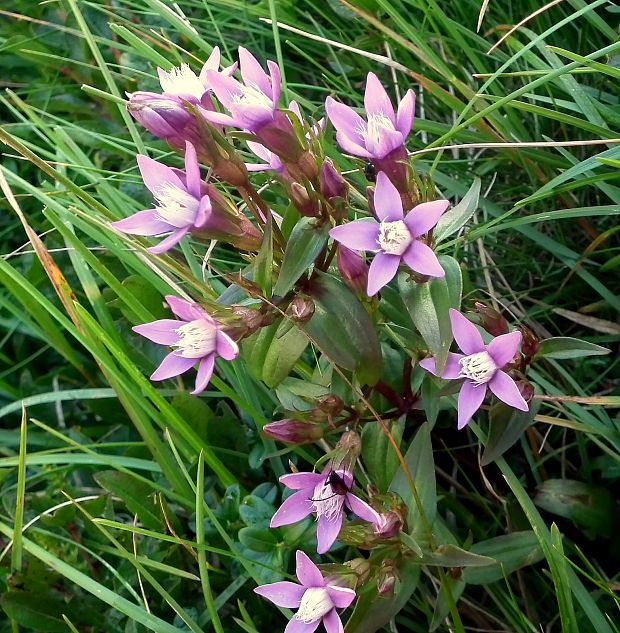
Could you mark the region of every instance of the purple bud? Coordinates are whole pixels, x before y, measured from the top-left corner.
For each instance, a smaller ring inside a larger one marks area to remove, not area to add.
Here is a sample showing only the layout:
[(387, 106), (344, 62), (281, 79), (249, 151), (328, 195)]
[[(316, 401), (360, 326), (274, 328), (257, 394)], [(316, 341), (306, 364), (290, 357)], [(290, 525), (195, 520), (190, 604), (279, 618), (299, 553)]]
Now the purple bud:
[(296, 209), (303, 215), (309, 217), (317, 217), (320, 211), (319, 205), (315, 197), (314, 192), (309, 193), (308, 189), (298, 182), (292, 182), (288, 188), (289, 195)]
[(333, 198), (346, 198), (348, 190), (348, 184), (337, 170), (331, 160), (326, 159), (321, 169), (320, 180), (321, 192), (326, 199), (330, 200)]
[(384, 597), (388, 597), (394, 594), (396, 583), (398, 579), (397, 569), (393, 560), (385, 559), (382, 563), (379, 571), (377, 575), (377, 589), (380, 596)]
[(361, 295), (365, 295), (368, 282), (368, 266), (365, 259), (362, 255), (339, 244), (337, 256), (337, 265), (343, 280), (352, 290)]
[(276, 440), (286, 443), (299, 445), (314, 442), (322, 438), (324, 430), (322, 426), (316, 423), (293, 419), (286, 419), (266, 424), (263, 428), (263, 433), (268, 436)]
[(313, 299), (307, 296), (297, 296), (290, 304), (289, 312), (293, 320), (300, 323), (306, 322), (313, 316), (315, 309), (315, 305)]
[(374, 534), (381, 538), (388, 539), (394, 537), (401, 531), (403, 523), (401, 518), (395, 511), (387, 511), (389, 512), (380, 514), (380, 522), (374, 525)]
[(497, 311), (481, 302), (475, 302), (475, 308), (480, 317), (480, 323), (485, 330), (494, 336), (499, 336), (509, 332), (509, 325), (505, 318)]

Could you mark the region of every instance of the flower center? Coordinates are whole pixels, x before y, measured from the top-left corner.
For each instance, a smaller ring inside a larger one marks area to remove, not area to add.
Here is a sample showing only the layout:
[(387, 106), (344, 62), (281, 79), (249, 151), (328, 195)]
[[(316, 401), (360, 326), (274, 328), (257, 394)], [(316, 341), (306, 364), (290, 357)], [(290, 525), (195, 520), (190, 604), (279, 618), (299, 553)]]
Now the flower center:
[(189, 322), (178, 328), (175, 331), (180, 337), (175, 345), (178, 349), (178, 355), (187, 358), (201, 358), (210, 354), (215, 351), (216, 344), (217, 328), (215, 327), (205, 319), (198, 319)]
[(273, 104), (271, 98), (269, 97), (257, 87), (252, 85), (242, 86), (242, 92), (234, 95), (232, 100), (234, 104), (245, 106), (249, 106), (269, 109), (269, 110), (273, 109)]
[(345, 499), (345, 495), (335, 491), (327, 478), (317, 485), (314, 490), (312, 497), (312, 502), (313, 508), (316, 513), (317, 520), (321, 517), (325, 517), (330, 520), (338, 517), (342, 511)]
[(187, 192), (175, 185), (170, 183), (164, 183), (155, 194), (155, 198), (157, 203), (156, 212), (160, 219), (177, 228), (183, 228), (193, 224), (199, 204), (199, 201)]
[(307, 625), (321, 619), (325, 615), (334, 607), (333, 603), (326, 588), (322, 587), (313, 587), (306, 590), (301, 600), (300, 606), (293, 619), (301, 621)]
[(394, 131), (395, 129), (394, 125), (390, 118), (383, 114), (378, 113), (368, 115), (368, 121), (363, 136), (375, 146), (378, 145), (385, 131)]
[(400, 220), (392, 222), (381, 222), (379, 229), (378, 244), (385, 253), (393, 255), (402, 255), (408, 248), (412, 241), (412, 237), (404, 221)]
[(493, 359), (487, 351), (483, 351), (461, 358), (459, 362), (461, 369), (458, 376), (471, 380), (478, 385), (488, 382), (494, 375), (498, 368)]
[(160, 83), (164, 92), (179, 96), (184, 95), (190, 95), (200, 100), (206, 90), (199, 78), (191, 69), (188, 64), (183, 64), (179, 67), (174, 67), (170, 72), (161, 72), (160, 77)]

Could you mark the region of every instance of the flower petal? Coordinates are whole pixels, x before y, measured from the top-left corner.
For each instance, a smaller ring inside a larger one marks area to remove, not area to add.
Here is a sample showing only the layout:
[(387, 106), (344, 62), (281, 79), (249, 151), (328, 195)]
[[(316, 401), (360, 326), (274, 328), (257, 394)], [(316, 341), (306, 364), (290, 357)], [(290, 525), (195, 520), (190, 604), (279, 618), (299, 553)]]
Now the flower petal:
[(368, 72), (364, 100), (365, 109), (368, 114), (374, 114), (387, 116), (394, 124), (396, 121), (393, 105), (385, 89), (378, 78), (373, 72)]
[(171, 295), (166, 295), (165, 298), (166, 302), (174, 314), (179, 318), (185, 321), (190, 321), (202, 318), (212, 321), (210, 315), (196, 303)]
[(356, 596), (356, 592), (352, 589), (333, 585), (327, 585), (327, 590), (333, 603), (336, 608), (343, 609), (348, 607), (352, 603)]
[(291, 473), (283, 475), (279, 477), (279, 482), (286, 486), (287, 488), (295, 490), (312, 489), (322, 481), (326, 479), (326, 475), (320, 473), (306, 472), (300, 472), (296, 473)]
[(196, 359), (185, 358), (171, 353), (166, 356), (162, 362), (149, 378), (155, 381), (163, 380), (178, 376), (192, 368), (196, 363)]
[(182, 240), (189, 231), (189, 227), (185, 227), (174, 232), (159, 243), (158, 245), (148, 248), (148, 252), (155, 254), (161, 254), (171, 249)]
[(198, 164), (196, 151), (193, 145), (188, 141), (186, 141), (185, 160), (186, 183), (188, 193), (197, 199), (201, 199), (201, 181), (199, 165)]
[(311, 492), (307, 490), (302, 490), (293, 494), (287, 498), (273, 516), (270, 522), (270, 528), (276, 528), (285, 525), (293, 524), (302, 520), (312, 513), (313, 509), (312, 503), (310, 499)]
[(281, 72), (279, 67), (277, 63), (268, 59), (267, 64), (271, 79), (271, 92), (265, 93), (271, 96), (274, 107), (278, 106), (281, 88)]
[(467, 355), (473, 354), (484, 350), (485, 348), (483, 340), (480, 333), (474, 324), (469, 321), (462, 313), (450, 307), (449, 314), (453, 335), (460, 349)]
[(200, 78), (204, 85), (206, 81), (206, 72), (209, 70), (218, 71), (220, 66), (221, 58), (220, 50), (218, 46), (214, 46), (212, 51), (202, 68), (200, 75)]
[(296, 553), (296, 575), (300, 582), (306, 587), (321, 587), (325, 586), (324, 579), (319, 569), (309, 557), (303, 551), (299, 550)]
[[(243, 85), (235, 79), (231, 77), (215, 71), (207, 71), (207, 80), (209, 85), (222, 105), (229, 109), (235, 97), (237, 97), (243, 94)], [(211, 114), (205, 110), (204, 115)]]
[(229, 335), (219, 329), (216, 335), (216, 349), (217, 355), (228, 361), (235, 359), (239, 353), (239, 348), (237, 344)]
[(384, 172), (380, 172), (377, 176), (374, 198), (374, 204), (376, 213), (378, 217), (382, 222), (403, 220), (403, 208), (401, 196), (396, 188)]
[(176, 343), (180, 337), (176, 330), (186, 323), (183, 321), (168, 319), (162, 319), (148, 323), (135, 326), (131, 329), (135, 332), (155, 343), (162, 345), (172, 345)]
[(352, 250), (358, 251), (365, 250), (377, 250), (379, 247), (377, 239), (379, 234), (379, 224), (370, 218), (369, 220), (356, 220), (343, 225), (340, 225), (330, 230), (330, 236), (335, 240)]
[(412, 237), (418, 237), (426, 233), (437, 224), (439, 219), (447, 209), (450, 203), (446, 200), (437, 200), (420, 204), (411, 209), (405, 218), (405, 223), (411, 233)]
[(195, 389), (190, 393), (193, 395), (197, 395), (203, 392), (208, 385), (214, 371), (215, 359), (215, 354), (213, 353), (201, 359), (199, 363), (195, 384)]
[(174, 227), (159, 218), (154, 208), (138, 212), (124, 219), (117, 221), (111, 223), (111, 226), (120, 231), (129, 234), (145, 236), (156, 236), (171, 231)]
[(325, 554), (330, 549), (337, 538), (342, 526), (344, 517), (344, 513), (340, 513), (336, 518), (329, 519), (325, 516), (319, 517), (317, 524), (317, 554)]
[(380, 520), (379, 514), (367, 503), (352, 493), (347, 493), (345, 496), (345, 503), (355, 515), (362, 519), (371, 523), (378, 523)]
[(362, 140), (359, 131), (366, 128), (366, 123), (359, 114), (358, 114), (350, 107), (335, 100), (331, 97), (327, 97), (325, 104), (327, 114), (331, 122), (338, 132), (340, 132), (353, 141), (358, 143)]
[(346, 135), (344, 132), (338, 131), (336, 135), (337, 142), (345, 153), (355, 156), (368, 159), (372, 157), (370, 152), (357, 142), (351, 137)]
[(240, 64), (240, 70), (243, 81), (246, 86), (256, 86), (267, 96), (272, 97), (272, 89), (269, 77), (255, 57), (245, 48), (240, 46), (238, 49), (238, 53)]
[(146, 187), (154, 194), (160, 189), (163, 184), (168, 183), (173, 185), (185, 191), (183, 183), (171, 168), (145, 155), (137, 155), (137, 162), (142, 178)]
[(376, 138), (374, 135), (368, 134), (365, 137), (365, 146), (374, 159), (382, 159), (394, 151), (402, 147), (404, 143), (404, 139), (401, 133), (397, 130), (382, 129)]
[(461, 388), (458, 399), (458, 428), (459, 430), (465, 427), (471, 419), (476, 411), (480, 408), (486, 393), (486, 384), (477, 385), (471, 381), (465, 380)]
[(313, 622), (307, 623), (297, 619), (293, 618), (288, 623), (283, 633), (313, 633), (318, 628), (322, 621), (321, 617)]
[(229, 115), (223, 113), (202, 109), (201, 112), (203, 118), (212, 123), (218, 125), (225, 125), (230, 126), (241, 127), (240, 122), (235, 118)]
[(212, 213), (212, 204), (209, 195), (204, 195), (200, 200), (196, 213), (193, 225), (196, 228), (200, 228), (204, 226), (208, 221)]
[(288, 608), (296, 608), (300, 605), (302, 597), (306, 590), (304, 586), (288, 581), (283, 581), (272, 583), (256, 587), (254, 590), (255, 593), (271, 601), (277, 606)]
[(273, 155), (272, 152), (265, 147), (261, 144), (253, 141), (246, 141), (249, 148), (255, 155), (264, 160), (270, 163)]
[(412, 129), (414, 118), (416, 96), (412, 90), (409, 89), (399, 104), (396, 116), (396, 129), (406, 138)]
[(493, 377), (488, 383), (490, 389), (496, 397), (508, 405), (522, 411), (529, 411), (528, 405), (522, 396), (516, 384), (512, 378), (502, 370), (498, 370)]
[(436, 369), (436, 363), (434, 357), (431, 357), (420, 360), (419, 365), (421, 367), (433, 375), (437, 376)]
[(488, 345), (486, 349), (493, 359), (498, 368), (502, 368), (514, 358), (522, 339), (522, 332), (516, 331), (495, 337)]
[(323, 616), (323, 624), (327, 633), (344, 633), (344, 629), (340, 618), (336, 610), (333, 609)]
[(376, 254), (369, 268), (368, 277), (367, 292), (368, 296), (373, 296), (393, 279), (397, 272), (401, 259), (399, 255), (389, 255), (382, 251)]
[(434, 252), (431, 248), (420, 240), (414, 239), (403, 255), (404, 262), (414, 271), (421, 274), (436, 277), (444, 277), (445, 273)]
[[(441, 378), (450, 380), (454, 379), (458, 379), (461, 368), (459, 361), (464, 355), (449, 352)], [(437, 377), (435, 359), (433, 358), (427, 358), (420, 361), (419, 364), (422, 368), (436, 376)]]

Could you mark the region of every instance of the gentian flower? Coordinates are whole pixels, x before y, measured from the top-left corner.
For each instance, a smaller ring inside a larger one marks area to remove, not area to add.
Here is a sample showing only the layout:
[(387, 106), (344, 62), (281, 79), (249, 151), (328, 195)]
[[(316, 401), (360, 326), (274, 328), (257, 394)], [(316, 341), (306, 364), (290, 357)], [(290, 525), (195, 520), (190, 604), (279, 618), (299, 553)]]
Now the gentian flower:
[(236, 342), (222, 330), (222, 325), (216, 321), (198, 304), (170, 295), (165, 297), (168, 304), (177, 319), (163, 319), (133, 327), (133, 331), (158, 344), (174, 347), (150, 377), (154, 381), (163, 380), (178, 376), (198, 364), (198, 369), (193, 396), (201, 393), (207, 386), (213, 373), (215, 360), (218, 356), (230, 361), (237, 357), (239, 350)]
[[(329, 550), (337, 538), (342, 526), (346, 507), (361, 518), (372, 523), (379, 522), (379, 515), (371, 506), (349, 491), (353, 488), (354, 479), (352, 473), (345, 469), (321, 473), (303, 472), (283, 475), (278, 480), (288, 488), (297, 491), (286, 499), (271, 519), (270, 527), (274, 528), (295, 523), (314, 513), (317, 520), (317, 553), (322, 554)], [(345, 489), (344, 494), (341, 486), (335, 486), (334, 475), (338, 477), (340, 482)]]
[(375, 210), (380, 222), (373, 219), (360, 219), (331, 229), (330, 236), (348, 248), (355, 251), (375, 251), (376, 254), (369, 268), (367, 294), (372, 296), (393, 279), (402, 260), (411, 269), (419, 274), (435, 277), (443, 277), (445, 273), (432, 249), (419, 238), (433, 228), (449, 205), (447, 200), (439, 200), (418, 204), (404, 216), (401, 196), (384, 172), (380, 172), (377, 177), (377, 181), (374, 199)]
[(344, 151), (352, 155), (371, 160), (380, 160), (404, 146), (404, 142), (412, 127), (414, 118), (415, 96), (412, 90), (408, 90), (400, 102), (396, 114), (386, 91), (374, 73), (368, 73), (364, 101), (367, 117), (366, 121), (350, 107), (336, 101), (331, 96), (326, 99), (326, 111), (337, 132), (337, 140)]
[[(488, 387), (495, 396), (509, 406), (522, 411), (528, 411), (528, 405), (521, 394), (515, 382), (503, 369), (508, 364), (512, 361), (520, 345), (522, 336), (518, 330), (495, 337), (486, 346), (478, 329), (463, 315), (455, 309), (450, 309), (449, 314), (454, 337), (463, 354), (449, 353), (441, 378), (451, 380), (464, 379), (458, 397), (458, 429), (464, 428), (482, 404)], [(437, 376), (435, 361), (432, 357), (420, 361), (420, 366)]]
[(296, 608), (297, 611), (286, 627), (284, 633), (313, 633), (322, 623), (327, 633), (342, 633), (344, 629), (337, 610), (346, 608), (351, 605), (356, 596), (355, 590), (333, 584), (323, 577), (319, 569), (304, 552), (298, 550), (296, 554), (296, 574), (301, 584), (285, 581), (268, 584), (254, 588), (255, 593), (269, 600), (278, 606), (286, 608)]

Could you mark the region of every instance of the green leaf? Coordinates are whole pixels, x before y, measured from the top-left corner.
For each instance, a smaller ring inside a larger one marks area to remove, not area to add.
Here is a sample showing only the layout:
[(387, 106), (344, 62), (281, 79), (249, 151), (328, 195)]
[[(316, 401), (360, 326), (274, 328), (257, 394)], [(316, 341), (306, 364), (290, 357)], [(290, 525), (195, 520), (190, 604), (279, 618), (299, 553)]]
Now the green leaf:
[(148, 528), (157, 530), (163, 528), (163, 523), (153, 502), (149, 503), (154, 490), (145, 483), (126, 473), (109, 470), (96, 473), (95, 479), (101, 487), (123, 500), (130, 511), (137, 515), (143, 525)]
[(18, 624), (30, 630), (49, 633), (66, 633), (67, 627), (62, 617), (62, 613), (70, 615), (75, 610), (67, 603), (51, 596), (37, 593), (17, 591), (10, 591), (0, 596), (0, 605), (9, 618)]
[(433, 231), (433, 235), (436, 242), (439, 242), (461, 229), (472, 216), (478, 207), (481, 186), (481, 182), (480, 178), (476, 177), (470, 188), (457, 205), (450, 209), (441, 217)]
[(317, 220), (313, 218), (303, 217), (295, 226), (287, 243), (277, 282), (274, 289), (274, 294), (278, 296), (285, 296), (291, 289), (304, 272), (308, 270), (323, 249), (327, 241), (330, 226), (326, 223), (317, 228)]
[(604, 355), (610, 353), (610, 350), (596, 344), (570, 337), (553, 337), (542, 341), (535, 356), (556, 359), (570, 359), (596, 355)]
[(463, 580), (471, 584), (488, 584), (502, 579), (509, 574), (521, 568), (541, 561), (544, 555), (534, 531), (522, 531), (500, 536), (477, 543), (472, 546), (471, 552), (496, 559), (494, 564), (483, 568), (469, 568), (463, 571)]
[(426, 553), (421, 562), (423, 564), (434, 566), (453, 567), (481, 567), (491, 565), (496, 562), (493, 558), (470, 551), (465, 550), (453, 544), (440, 545), (434, 552)]
[(270, 298), (272, 293), (273, 273), (273, 232), (272, 228), (273, 222), (272, 215), (269, 213), (261, 247), (252, 265), (253, 269), (253, 279), (261, 289), (266, 298)]
[(310, 338), (325, 355), (342, 368), (355, 371), (360, 384), (374, 385), (381, 376), (382, 359), (380, 345), (375, 327), (364, 307), (351, 291), (341, 281), (322, 273), (313, 283), (309, 291), (315, 302), (315, 311), (311, 319), (301, 326)]
[(268, 528), (244, 527), (239, 530), (238, 537), (242, 545), (256, 552), (267, 553), (274, 552), (277, 548), (278, 540), (275, 532)]
[(380, 492), (386, 492), (399, 466), (399, 462), (393, 446), (387, 434), (386, 429), (390, 433), (396, 444), (400, 447), (405, 423), (404, 417), (396, 421), (385, 421), (385, 429), (376, 421), (367, 422), (364, 426), (361, 433), (362, 445), (362, 459), (371, 479)]

